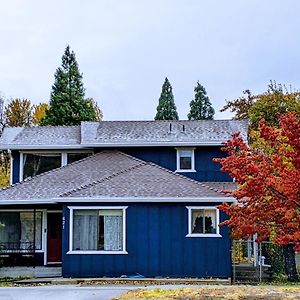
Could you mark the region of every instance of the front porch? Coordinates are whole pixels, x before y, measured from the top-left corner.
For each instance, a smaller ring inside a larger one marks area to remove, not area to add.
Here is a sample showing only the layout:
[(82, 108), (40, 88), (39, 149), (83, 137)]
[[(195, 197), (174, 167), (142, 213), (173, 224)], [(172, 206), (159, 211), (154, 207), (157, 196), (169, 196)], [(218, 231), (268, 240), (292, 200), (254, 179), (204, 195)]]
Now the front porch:
[(57, 266), (61, 264), (62, 224), (62, 214), (61, 207), (37, 207), (31, 208), (23, 205), (21, 209), (16, 206), (13, 209), (4, 207), (0, 209), (0, 266), (4, 267), (0, 271), (5, 268), (9, 270), (13, 267), (21, 267), (52, 266)]
[(38, 266), (36, 267), (4, 267), (0, 268), (0, 277), (6, 277), (15, 278), (22, 277), (43, 278), (48, 278), (61, 277), (62, 275), (62, 267)]

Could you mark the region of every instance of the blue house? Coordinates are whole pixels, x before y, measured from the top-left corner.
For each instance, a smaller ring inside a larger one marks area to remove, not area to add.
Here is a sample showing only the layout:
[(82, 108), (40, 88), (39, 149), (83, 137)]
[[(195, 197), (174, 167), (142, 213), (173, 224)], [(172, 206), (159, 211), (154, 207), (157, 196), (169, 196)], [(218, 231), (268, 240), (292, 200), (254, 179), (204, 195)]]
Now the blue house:
[(48, 266), (61, 264), (63, 277), (97, 277), (141, 274), (147, 277), (212, 277), (227, 278), (231, 276), (230, 240), (227, 228), (217, 226), (227, 217), (216, 208), (219, 203), (235, 201), (221, 190), (235, 188), (228, 175), (220, 171), (220, 166), (211, 159), (225, 155), (221, 150), (223, 143), (231, 137), (232, 133), (239, 131), (246, 139), (247, 123), (243, 121), (229, 120), (208, 121), (120, 121), (82, 122), (80, 126), (62, 127), (42, 127), (6, 128), (0, 140), (0, 149), (8, 150), (11, 157), (11, 186), (0, 191), (0, 243), (2, 252), (7, 254), (5, 263), (26, 264), (23, 254), (33, 253), (35, 264)]

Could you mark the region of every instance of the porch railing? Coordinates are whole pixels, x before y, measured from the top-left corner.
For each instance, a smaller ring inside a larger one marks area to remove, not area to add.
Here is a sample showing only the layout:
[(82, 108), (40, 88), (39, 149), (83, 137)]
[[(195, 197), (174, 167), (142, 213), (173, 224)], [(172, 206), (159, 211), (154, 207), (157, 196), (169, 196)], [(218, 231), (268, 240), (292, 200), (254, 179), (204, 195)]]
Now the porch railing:
[(20, 265), (18, 264), (24, 265), (24, 264), (28, 266), (30, 265), (34, 267), (35, 267), (35, 251), (34, 247), (35, 247), (33, 242), (1, 242), (0, 245), (0, 256), (2, 264), (2, 265), (13, 266)]

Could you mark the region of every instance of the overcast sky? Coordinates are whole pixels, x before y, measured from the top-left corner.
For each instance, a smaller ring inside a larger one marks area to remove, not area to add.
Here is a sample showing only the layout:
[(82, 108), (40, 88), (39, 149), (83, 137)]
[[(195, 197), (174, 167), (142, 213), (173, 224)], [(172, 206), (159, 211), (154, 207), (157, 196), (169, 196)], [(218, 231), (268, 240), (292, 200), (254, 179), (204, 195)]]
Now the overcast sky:
[(180, 119), (185, 119), (189, 109), (189, 103), (194, 94), (193, 89), (198, 79), (205, 88), (217, 112), (215, 118), (220, 119), (229, 118), (231, 114), (218, 112), (227, 99), (233, 99), (242, 95), (243, 90), (250, 89), (254, 92), (264, 92), (270, 79), (300, 88), (300, 1), (296, 0), (155, 0), (94, 0), (53, 0), (49, 1), (33, 0), (0, 0), (0, 91), (7, 98), (29, 98), (33, 103), (48, 102), (56, 68), (61, 65), (61, 57), (67, 44), (75, 51), (86, 90), (86, 97), (92, 97), (97, 100), (104, 113), (104, 120), (153, 119), (164, 79), (167, 76), (171, 82)]

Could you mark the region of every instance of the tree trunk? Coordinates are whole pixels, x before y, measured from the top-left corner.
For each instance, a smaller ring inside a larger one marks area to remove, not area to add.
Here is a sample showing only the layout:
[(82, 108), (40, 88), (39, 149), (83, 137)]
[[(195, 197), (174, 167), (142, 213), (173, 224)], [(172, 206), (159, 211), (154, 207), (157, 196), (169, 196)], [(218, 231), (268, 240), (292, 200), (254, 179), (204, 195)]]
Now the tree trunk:
[(293, 282), (298, 281), (298, 276), (296, 266), (295, 253), (293, 244), (289, 244), (285, 246), (284, 247), (284, 257), (285, 267), (285, 271), (288, 277), (288, 281)]

